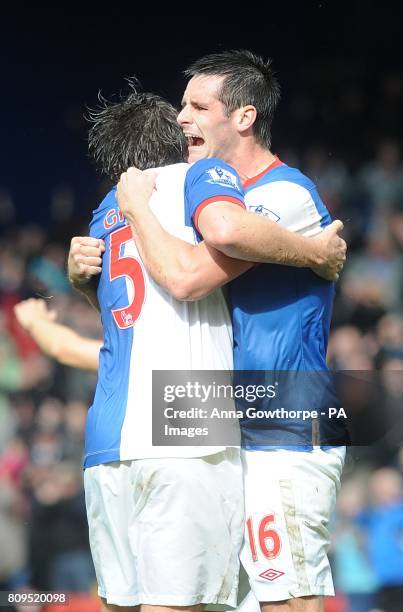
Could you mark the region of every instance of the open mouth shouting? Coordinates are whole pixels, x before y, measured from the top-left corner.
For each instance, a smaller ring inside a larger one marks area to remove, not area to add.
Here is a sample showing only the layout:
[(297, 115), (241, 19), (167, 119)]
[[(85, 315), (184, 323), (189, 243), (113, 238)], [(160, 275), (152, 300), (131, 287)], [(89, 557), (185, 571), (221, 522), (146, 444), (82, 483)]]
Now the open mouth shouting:
[(200, 152), (200, 148), (204, 145), (205, 141), (202, 137), (187, 133), (185, 133), (185, 136), (187, 140), (188, 146), (188, 150), (189, 158), (190, 158)]

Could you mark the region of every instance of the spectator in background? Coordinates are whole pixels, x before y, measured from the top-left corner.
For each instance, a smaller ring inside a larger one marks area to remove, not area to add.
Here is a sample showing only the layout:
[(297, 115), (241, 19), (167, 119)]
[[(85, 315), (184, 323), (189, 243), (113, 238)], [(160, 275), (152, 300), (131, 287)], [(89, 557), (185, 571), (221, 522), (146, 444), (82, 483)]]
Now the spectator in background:
[(64, 423), (65, 437), (63, 451), (63, 457), (68, 461), (75, 464), (81, 471), (82, 465), (82, 450), (84, 446), (84, 442), (86, 421), (88, 407), (86, 403), (82, 401), (76, 400), (66, 403), (64, 413)]
[[(24, 336), (34, 340), (42, 351), (60, 364), (73, 366), (69, 368), (52, 365), (55, 372), (51, 392), (65, 401), (83, 401), (88, 404), (92, 397), (96, 380), (95, 373), (98, 367), (98, 355), (103, 341), (91, 339), (101, 337), (100, 321), (85, 301), (77, 297), (56, 295), (52, 300), (52, 310), (48, 309), (49, 301), (31, 298), (15, 305), (14, 313), (21, 336), (22, 327), (25, 331)], [(64, 320), (65, 324), (55, 322), (56, 310), (60, 319)], [(76, 368), (83, 368), (86, 372)]]
[(12, 438), (15, 428), (15, 414), (11, 411), (10, 400), (10, 394), (16, 392), (26, 389), (29, 389), (41, 382), (49, 375), (50, 370), (49, 363), (40, 355), (36, 354), (32, 354), (24, 360), (20, 358), (16, 349), (12, 336), (7, 328), (7, 323), (5, 313), (0, 310), (0, 418), (1, 422), (0, 435), (0, 451), (5, 448), (8, 442)]
[(395, 207), (397, 203), (403, 201), (403, 166), (401, 158), (401, 151), (399, 143), (392, 139), (383, 139), (378, 144), (375, 159), (363, 165), (357, 176), (357, 187), (362, 208), (370, 213), (368, 217), (369, 221), (368, 229), (370, 234), (378, 236), (386, 231), (386, 222), (387, 214)]
[(395, 349), (389, 348), (384, 351), (381, 366), (381, 377), (384, 387), (383, 411), (387, 422), (387, 431), (384, 443), (389, 454), (389, 460), (391, 463), (400, 446), (403, 445), (403, 350), (401, 347)]
[[(75, 401), (65, 405), (57, 398), (46, 397), (38, 406), (30, 439), (31, 466), (26, 473), (27, 487), (33, 491), (30, 537), (30, 562), (33, 570), (32, 582), (37, 588), (46, 589), (88, 592), (96, 578), (89, 550), (87, 523), (81, 473), (81, 460), (87, 408), (83, 402)], [(14, 312), (20, 324), (38, 344), (45, 354), (55, 359), (60, 363), (76, 367), (82, 367), (96, 371), (98, 367), (98, 356), (101, 342), (82, 337), (70, 328), (55, 322), (56, 312), (48, 309), (45, 299), (30, 299), (15, 305)]]
[(400, 273), (400, 258), (384, 243), (373, 241), (367, 245), (367, 250), (353, 253), (346, 265), (340, 284), (338, 297), (334, 310), (333, 325), (339, 325), (352, 324), (364, 332), (372, 329), (383, 315), (395, 307), (399, 299), (398, 285), (396, 281)]
[(396, 470), (390, 467), (385, 467), (375, 471), (370, 478), (369, 485), (371, 504), (357, 519), (358, 523), (365, 532), (370, 563), (379, 585), (377, 600), (377, 607), (384, 612), (401, 612), (403, 599), (403, 490), (402, 475)]
[(379, 320), (375, 330), (377, 340), (380, 350), (388, 351), (389, 350), (398, 350), (403, 348), (403, 316), (391, 313), (386, 315)]
[(31, 565), (34, 571), (33, 582), (38, 589), (74, 592), (89, 592), (95, 580), (95, 574), (89, 549), (87, 521), (81, 471), (79, 467), (66, 463), (59, 463), (48, 468), (34, 485), (33, 492), (32, 517), (30, 527), (30, 551)]
[(345, 325), (337, 328), (330, 336), (328, 348), (327, 359), (332, 370), (373, 370), (373, 355), (376, 350), (371, 338), (364, 336), (354, 325)]
[(50, 357), (65, 365), (88, 369), (94, 371), (98, 371), (98, 354), (102, 345), (101, 341), (84, 338), (67, 326), (56, 323), (56, 311), (48, 309), (46, 303), (43, 299), (31, 299), (16, 304), (14, 310), (17, 320), (36, 342), (44, 353)]
[(376, 600), (375, 596), (378, 585), (368, 557), (366, 533), (357, 523), (356, 519), (364, 510), (366, 506), (366, 476), (363, 472), (343, 484), (337, 503), (337, 517), (332, 548), (332, 557), (334, 566), (336, 591), (346, 594), (348, 607), (346, 612), (370, 612), (375, 606)]
[(0, 525), (1, 543), (0, 566), (0, 590), (14, 590), (26, 584), (27, 578), (27, 534), (26, 521), (28, 510), (21, 491), (21, 475), (29, 460), (27, 449), (21, 440), (15, 438), (7, 447), (5, 451), (0, 457)]
[(325, 149), (321, 144), (317, 146), (309, 148), (305, 151), (303, 167), (305, 172), (315, 183), (322, 198), (333, 218), (341, 218), (344, 222), (343, 215), (347, 210), (352, 191), (351, 179), (345, 163), (342, 161), (333, 157), (332, 153)]
[(19, 506), (19, 500), (20, 494), (17, 488), (5, 479), (0, 479), (0, 522), (1, 544), (0, 567), (0, 590), (11, 590), (24, 585), (25, 581), (20, 579), (24, 574), (24, 570), (26, 566), (27, 553), (26, 548), (26, 529), (24, 523), (24, 517)]

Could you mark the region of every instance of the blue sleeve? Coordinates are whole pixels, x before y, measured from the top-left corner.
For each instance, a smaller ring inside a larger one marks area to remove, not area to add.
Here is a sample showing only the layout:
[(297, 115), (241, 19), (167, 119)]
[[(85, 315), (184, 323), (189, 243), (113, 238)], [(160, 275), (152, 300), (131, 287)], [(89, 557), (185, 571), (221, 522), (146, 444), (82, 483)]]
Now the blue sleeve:
[[(209, 158), (198, 161), (191, 166), (186, 176), (184, 194), (185, 192), (185, 219), (186, 225), (194, 227), (198, 233), (197, 219), (202, 209), (207, 205), (215, 201), (228, 201), (241, 206), (245, 209), (244, 198), (244, 192), (238, 175), (235, 170), (224, 162), (216, 158)], [(201, 238), (200, 234), (197, 235)]]
[(89, 236), (100, 239), (104, 239), (108, 233), (108, 222), (117, 219), (118, 211), (118, 206), (115, 195), (116, 195), (116, 186), (105, 197), (97, 209), (93, 211), (92, 219), (89, 225)]

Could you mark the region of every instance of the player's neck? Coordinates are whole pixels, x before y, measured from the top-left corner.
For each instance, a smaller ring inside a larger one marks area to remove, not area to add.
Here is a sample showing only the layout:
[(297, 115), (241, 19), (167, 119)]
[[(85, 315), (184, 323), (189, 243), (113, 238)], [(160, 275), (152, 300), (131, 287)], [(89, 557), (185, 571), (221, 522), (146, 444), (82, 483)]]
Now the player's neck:
[(239, 149), (229, 163), (234, 167), (243, 182), (261, 173), (276, 160), (276, 156), (269, 150), (254, 142)]

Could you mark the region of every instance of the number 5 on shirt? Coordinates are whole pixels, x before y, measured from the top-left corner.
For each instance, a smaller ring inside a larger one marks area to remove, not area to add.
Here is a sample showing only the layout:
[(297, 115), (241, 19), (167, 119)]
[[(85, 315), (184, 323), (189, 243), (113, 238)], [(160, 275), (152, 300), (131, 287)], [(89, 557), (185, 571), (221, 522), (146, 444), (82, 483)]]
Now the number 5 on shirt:
[(145, 282), (143, 272), (139, 261), (132, 255), (120, 255), (122, 245), (134, 239), (133, 238), (130, 226), (125, 226), (111, 233), (110, 239), (110, 263), (109, 272), (111, 281), (123, 277), (129, 278), (132, 282), (133, 286), (133, 300), (126, 306), (121, 308), (113, 309), (112, 314), (117, 325), (121, 329), (126, 329), (132, 327), (139, 316), (145, 299)]

